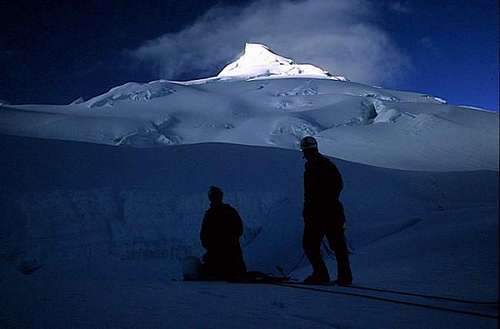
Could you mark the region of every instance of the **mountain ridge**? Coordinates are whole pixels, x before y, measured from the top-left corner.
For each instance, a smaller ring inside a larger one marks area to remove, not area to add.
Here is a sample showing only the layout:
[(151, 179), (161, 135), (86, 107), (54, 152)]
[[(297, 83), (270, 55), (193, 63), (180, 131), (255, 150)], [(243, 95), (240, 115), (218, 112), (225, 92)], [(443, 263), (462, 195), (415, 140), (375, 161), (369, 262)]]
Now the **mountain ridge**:
[[(297, 150), (300, 139), (307, 135), (313, 135), (320, 141), (321, 151), (330, 156), (381, 167), (409, 170), (447, 171), (466, 170), (498, 170), (498, 113), (475, 110), (449, 104), (445, 100), (426, 94), (386, 89), (345, 80), (335, 80), (325, 75), (312, 77), (277, 74), (250, 78), (237, 70), (235, 76), (216, 77), (185, 82), (158, 80), (145, 83), (129, 82), (88, 100), (67, 105), (0, 105), (0, 134), (80, 141), (118, 146), (151, 147), (214, 142), (276, 147)], [(264, 63), (269, 60), (279, 66), (295, 65), (292, 60), (276, 55), (263, 45), (249, 45), (249, 54), (263, 52)], [(227, 66), (229, 71), (239, 59)]]

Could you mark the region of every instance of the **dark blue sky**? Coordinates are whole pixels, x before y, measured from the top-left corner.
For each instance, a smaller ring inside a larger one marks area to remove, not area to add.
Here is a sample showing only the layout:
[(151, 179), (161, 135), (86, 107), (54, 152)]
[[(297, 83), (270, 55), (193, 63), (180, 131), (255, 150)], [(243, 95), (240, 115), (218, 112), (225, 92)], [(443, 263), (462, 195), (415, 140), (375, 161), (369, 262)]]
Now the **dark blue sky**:
[[(81, 96), (86, 99), (106, 91), (110, 88), (129, 81), (149, 81), (159, 78), (158, 72), (145, 64), (133, 60), (128, 51), (138, 48), (147, 41), (168, 33), (177, 32), (189, 26), (214, 5), (230, 5), (243, 6), (251, 1), (194, 0), (174, 1), (101, 1), (97, 0), (77, 1), (26, 1), (19, 0), (0, 2), (0, 99), (15, 103), (42, 103), (65, 104)], [(380, 7), (381, 14), (375, 17), (376, 24), (387, 32), (392, 41), (409, 59), (410, 64), (400, 79), (383, 82), (384, 87), (429, 93), (443, 98), (454, 104), (465, 104), (498, 110), (498, 1), (463, 1), (396, 1), (372, 2)], [(184, 72), (180, 78), (198, 78), (200, 72)], [(389, 6), (401, 13), (386, 10)]]

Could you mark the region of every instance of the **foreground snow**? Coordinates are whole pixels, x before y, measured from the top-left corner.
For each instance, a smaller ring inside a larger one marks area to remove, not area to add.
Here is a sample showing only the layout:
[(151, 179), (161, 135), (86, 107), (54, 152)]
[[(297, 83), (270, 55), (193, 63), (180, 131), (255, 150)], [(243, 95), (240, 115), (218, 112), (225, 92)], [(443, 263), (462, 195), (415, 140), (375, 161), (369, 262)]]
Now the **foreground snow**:
[[(227, 201), (238, 208), (245, 222), (244, 251), (249, 268), (273, 273), (277, 264), (289, 272), (300, 259), (302, 180), (303, 161), (298, 151), (222, 144), (202, 144), (150, 149), (119, 148), (89, 144), (0, 136), (0, 150), (6, 155), (0, 174), (0, 205), (2, 209), (0, 247), (0, 327), (87, 328), (103, 327), (116, 328), (278, 328), (423, 328), (495, 328), (496, 320), (386, 303), (354, 297), (333, 295), (265, 285), (171, 282), (172, 278), (180, 278), (180, 263), (184, 256), (201, 254), (197, 231), (206, 205), (206, 188), (213, 183), (225, 189)], [(348, 236), (355, 251), (351, 259), (357, 284), (480, 300), (498, 300), (498, 172), (488, 171), (438, 173), (391, 170), (335, 160), (344, 176), (346, 187), (342, 197), (349, 221)], [(399, 299), (495, 315), (495, 307), (466, 305), (399, 297)], [(42, 266), (31, 275), (22, 275), (20, 263), (32, 262)], [(304, 261), (291, 275), (300, 279), (309, 273), (310, 269)]]
[[(356, 328), (496, 328), (496, 320), (430, 310), (423, 310), (409, 306), (390, 304), (346, 296), (339, 296), (265, 285), (256, 285), (213, 283), (180, 283), (157, 280), (145, 282), (134, 279), (97, 278), (69, 279), (61, 274), (59, 278), (50, 275), (35, 279), (26, 277), (17, 279), (14, 285), (12, 279), (4, 283), (3, 292), (18, 298), (11, 303), (3, 328), (156, 328)], [(496, 307), (475, 307), (475, 311), (493, 314)], [(447, 306), (451, 303), (432, 302), (436, 305)], [(436, 283), (433, 292), (440, 292)], [(16, 306), (16, 311), (10, 311)], [(5, 313), (5, 307), (0, 312)]]

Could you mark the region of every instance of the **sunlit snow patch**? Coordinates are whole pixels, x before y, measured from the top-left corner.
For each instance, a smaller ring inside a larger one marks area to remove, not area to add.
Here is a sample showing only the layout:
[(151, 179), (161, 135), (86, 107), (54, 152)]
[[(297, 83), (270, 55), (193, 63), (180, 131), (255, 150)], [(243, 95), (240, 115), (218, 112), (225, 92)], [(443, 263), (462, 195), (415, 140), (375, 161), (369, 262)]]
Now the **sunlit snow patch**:
[(279, 92), (275, 95), (279, 97), (284, 96), (310, 96), (317, 95), (319, 94), (319, 90), (318, 85), (311, 81), (312, 80), (307, 80), (305, 84), (299, 85), (299, 86), (288, 91), (285, 91)]
[(163, 80), (159, 80), (143, 84), (132, 82), (113, 88), (105, 94), (95, 97), (87, 101), (86, 104), (89, 107), (113, 106), (115, 102), (124, 100), (145, 101), (158, 97), (166, 96), (175, 92), (176, 91), (172, 86), (172, 84)]
[(273, 130), (270, 134), (270, 138), (269, 140), (271, 144), (278, 145), (284, 147), (296, 148), (298, 143), (303, 137), (307, 136), (311, 136), (316, 134), (321, 131), (321, 128), (315, 125), (310, 122), (300, 118), (292, 117), (288, 117), (278, 121), (274, 125)]
[(75, 105), (80, 104), (85, 102), (83, 97), (80, 97), (76, 99), (69, 104), (70, 105)]
[(369, 93), (362, 96), (366, 97), (371, 98), (378, 100), (389, 101), (398, 101), (398, 99), (396, 97), (392, 96), (384, 95), (376, 93)]
[(284, 98), (280, 99), (276, 102), (274, 107), (279, 110), (298, 111), (303, 110), (303, 107), (311, 106), (312, 102), (307, 100), (303, 98), (296, 98), (286, 97), (288, 98)]
[(261, 44), (251, 43), (246, 43), (244, 52), (236, 61), (229, 64), (219, 73), (217, 77), (223, 79), (233, 78), (246, 79), (254, 79), (280, 77), (311, 77), (347, 81), (345, 77), (332, 75), (327, 71), (313, 65), (307, 64), (297, 64), (292, 60), (273, 53), (267, 46)]
[(121, 137), (115, 139), (116, 145), (124, 145), (138, 147), (150, 147), (181, 144), (182, 138), (173, 132), (172, 127), (179, 121), (175, 118), (167, 115), (161, 118), (158, 118), (150, 122), (148, 126), (132, 132)]
[(376, 115), (373, 119), (373, 123), (392, 123), (396, 122), (396, 119), (400, 117), (401, 113), (397, 110), (386, 105), (386, 103), (377, 99), (375, 99), (372, 103), (374, 109), (376, 113)]

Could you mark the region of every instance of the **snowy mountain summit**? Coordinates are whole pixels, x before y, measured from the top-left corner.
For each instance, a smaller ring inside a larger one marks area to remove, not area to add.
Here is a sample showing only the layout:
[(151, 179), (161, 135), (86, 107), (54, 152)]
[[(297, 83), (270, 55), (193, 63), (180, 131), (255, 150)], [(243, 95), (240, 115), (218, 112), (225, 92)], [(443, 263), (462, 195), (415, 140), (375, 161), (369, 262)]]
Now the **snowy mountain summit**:
[(408, 170), (445, 171), (474, 170), (498, 170), (498, 113), (455, 106), (437, 97), (427, 94), (381, 88), (351, 81), (310, 64), (297, 64), (291, 59), (275, 54), (267, 46), (248, 42), (242, 55), (223, 69), (217, 76), (197, 80), (183, 81), (158, 80), (144, 83), (129, 82), (85, 101), (78, 100), (69, 105), (0, 105), (0, 134), (79, 141), (120, 146), (149, 147), (205, 143), (227, 143), (290, 149), (296, 150), (302, 137), (312, 135), (318, 138), (323, 154), (351, 161), (375, 166)]
[(297, 64), (292, 60), (276, 54), (271, 51), (271, 49), (264, 45), (255, 43), (246, 43), (244, 53), (235, 61), (227, 65), (217, 76), (219, 78), (236, 78), (249, 79), (272, 78), (298, 77), (309, 78), (321, 78), (344, 81), (348, 81), (344, 76), (334, 76), (327, 71), (311, 64)]

